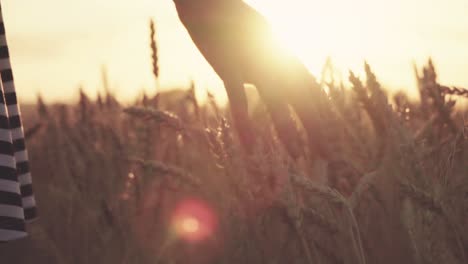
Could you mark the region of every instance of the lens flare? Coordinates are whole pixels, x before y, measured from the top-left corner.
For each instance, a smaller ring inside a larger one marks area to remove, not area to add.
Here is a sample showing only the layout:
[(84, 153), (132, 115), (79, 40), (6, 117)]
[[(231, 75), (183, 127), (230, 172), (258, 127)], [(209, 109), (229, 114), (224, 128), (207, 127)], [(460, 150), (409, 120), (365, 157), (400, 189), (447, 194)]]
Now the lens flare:
[(177, 237), (188, 242), (197, 242), (205, 240), (213, 236), (217, 228), (217, 219), (213, 209), (206, 203), (197, 199), (187, 199), (179, 203), (172, 216), (172, 227)]
[(181, 227), (183, 232), (186, 233), (196, 233), (198, 230), (199, 232), (200, 225), (198, 221), (198, 219), (190, 217), (187, 218), (182, 220), (182, 225)]

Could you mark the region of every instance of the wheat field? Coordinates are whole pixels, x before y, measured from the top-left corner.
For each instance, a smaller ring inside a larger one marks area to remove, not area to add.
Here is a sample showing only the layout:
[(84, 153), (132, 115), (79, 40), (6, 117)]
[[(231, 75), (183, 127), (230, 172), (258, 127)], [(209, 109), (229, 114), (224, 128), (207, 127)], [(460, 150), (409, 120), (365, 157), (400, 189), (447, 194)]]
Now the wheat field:
[[(467, 102), (468, 90), (438, 84), (435, 66), (430, 60), (426, 66), (415, 68), (420, 100), (412, 100), (404, 93), (389, 94), (379, 83), (370, 66), (364, 64), (365, 76), (350, 75), (350, 88), (333, 80), (321, 83), (328, 95), (325, 102), (309, 101), (326, 105), (329, 111), (321, 117), (320, 126), (335, 159), (319, 171), (313, 168), (307, 155), (297, 160), (291, 159), (277, 138), (263, 105), (259, 102), (249, 109), (260, 139), (252, 154), (244, 153), (234, 132), (228, 108), (219, 106), (212, 95), (208, 95), (206, 102), (199, 102), (195, 96), (196, 87), (159, 93), (155, 97), (143, 96), (130, 105), (118, 102), (106, 86), (107, 93), (91, 99), (81, 91), (78, 104), (45, 104), (39, 96), (36, 105), (22, 106), (40, 219), (29, 225), (30, 238), (0, 246), (0, 254), (4, 263), (130, 263), (366, 263), (468, 263), (468, 111), (458, 106)], [(184, 212), (184, 208), (195, 215), (190, 218), (177, 219), (178, 212)], [(157, 66), (156, 45), (152, 43), (152, 59)], [(157, 78), (158, 70), (156, 66), (153, 70)]]

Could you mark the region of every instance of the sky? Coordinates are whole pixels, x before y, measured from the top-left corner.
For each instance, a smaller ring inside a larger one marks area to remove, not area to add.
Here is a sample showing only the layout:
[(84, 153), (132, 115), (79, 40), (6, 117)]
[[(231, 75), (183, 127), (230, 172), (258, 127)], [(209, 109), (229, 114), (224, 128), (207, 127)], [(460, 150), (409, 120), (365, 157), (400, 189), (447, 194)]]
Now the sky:
[[(186, 87), (194, 79), (199, 95), (209, 91), (225, 99), (222, 83), (195, 47), (178, 19), (172, 0), (1, 0), (19, 98), (22, 102), (32, 102), (40, 92), (47, 102), (68, 101), (77, 99), (77, 88), (81, 87), (91, 95), (95, 95), (102, 90), (101, 69), (105, 64), (112, 89), (120, 99), (127, 100), (141, 94), (142, 88), (151, 94), (157, 89), (152, 73), (149, 44), (149, 18), (156, 20), (160, 70), (160, 84), (163, 89)], [(312, 73), (319, 75), (327, 57), (331, 57), (338, 71), (346, 79), (349, 69), (361, 73), (364, 59), (370, 63), (381, 82), (391, 90), (399, 89), (414, 92), (416, 87), (411, 63), (423, 64), (431, 55), (439, 71), (440, 81), (447, 85), (468, 87), (468, 4), (468, 0), (330, 0), (326, 1), (308, 0), (246, 0), (268, 18), (281, 42), (302, 60)]]

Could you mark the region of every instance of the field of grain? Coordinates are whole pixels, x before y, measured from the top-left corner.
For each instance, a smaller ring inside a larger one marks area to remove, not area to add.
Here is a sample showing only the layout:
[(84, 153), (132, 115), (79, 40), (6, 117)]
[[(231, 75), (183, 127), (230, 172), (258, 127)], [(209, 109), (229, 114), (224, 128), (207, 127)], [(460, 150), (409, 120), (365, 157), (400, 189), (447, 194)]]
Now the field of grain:
[(313, 169), (307, 155), (297, 160), (291, 159), (276, 136), (264, 107), (260, 102), (250, 108), (259, 139), (253, 154), (244, 153), (235, 134), (228, 109), (219, 106), (210, 94), (204, 103), (195, 98), (195, 86), (185, 90), (162, 92), (155, 97), (143, 96), (132, 104), (123, 105), (109, 92), (93, 100), (81, 92), (78, 104), (45, 105), (39, 97), (36, 105), (22, 106), (40, 219), (28, 226), (31, 237), (0, 246), (1, 263), (93, 263), (108, 264), (123, 263), (357, 263), (468, 263), (468, 112), (459, 106), (467, 101), (468, 91), (462, 88), (448, 87), (438, 83), (434, 65), (430, 61), (426, 66), (414, 69), (421, 100), (412, 101), (403, 93), (389, 95), (381, 86), (369, 65), (364, 65), (366, 76), (350, 75), (350, 88), (325, 77), (322, 85), (328, 96), (323, 103), (310, 98), (310, 103), (325, 105), (329, 111), (321, 117), (320, 127), (334, 158), (320, 170)]

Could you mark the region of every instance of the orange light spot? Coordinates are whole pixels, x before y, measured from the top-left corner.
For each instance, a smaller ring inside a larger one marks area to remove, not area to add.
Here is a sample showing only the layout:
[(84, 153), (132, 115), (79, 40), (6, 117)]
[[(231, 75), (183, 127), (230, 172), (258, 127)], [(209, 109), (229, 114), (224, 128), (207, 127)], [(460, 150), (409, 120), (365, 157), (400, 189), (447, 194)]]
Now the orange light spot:
[(203, 201), (195, 199), (187, 199), (178, 204), (172, 215), (172, 226), (177, 236), (182, 239), (189, 242), (196, 242), (204, 240), (214, 235), (217, 228), (217, 218), (213, 210)]

